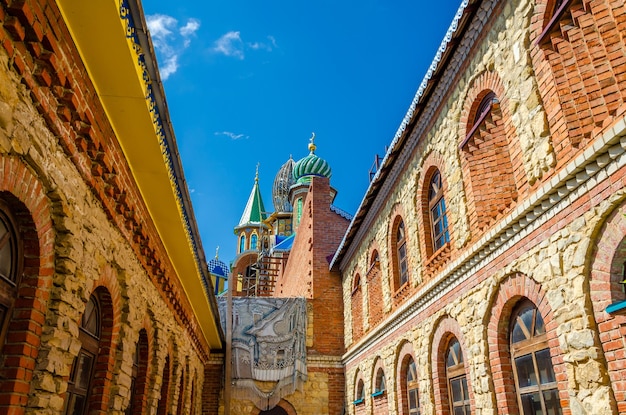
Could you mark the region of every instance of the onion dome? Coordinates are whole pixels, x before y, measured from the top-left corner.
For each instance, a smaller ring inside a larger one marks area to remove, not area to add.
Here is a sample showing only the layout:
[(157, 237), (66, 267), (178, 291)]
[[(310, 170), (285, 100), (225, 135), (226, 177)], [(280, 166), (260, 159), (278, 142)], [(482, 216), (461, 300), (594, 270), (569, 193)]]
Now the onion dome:
[(289, 160), (282, 165), (275, 177), (272, 193), (273, 197), (274, 210), (277, 212), (291, 212), (293, 208), (289, 201), (289, 189), (295, 182), (293, 175), (293, 171), (295, 163), (291, 156), (290, 156)]
[(326, 161), (315, 155), (316, 146), (314, 145), (315, 134), (313, 133), (308, 147), (311, 153), (296, 163), (293, 169), (293, 179), (299, 184), (305, 184), (310, 183), (312, 175), (313, 176), (325, 177), (330, 178), (332, 173), (329, 165)]

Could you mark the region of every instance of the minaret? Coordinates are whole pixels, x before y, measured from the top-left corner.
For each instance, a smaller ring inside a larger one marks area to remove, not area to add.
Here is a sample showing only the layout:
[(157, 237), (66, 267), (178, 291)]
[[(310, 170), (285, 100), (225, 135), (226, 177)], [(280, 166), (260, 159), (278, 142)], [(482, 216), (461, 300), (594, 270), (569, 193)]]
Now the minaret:
[(238, 246), (237, 253), (239, 255), (246, 251), (258, 249), (261, 238), (267, 229), (267, 225), (264, 222), (267, 216), (259, 188), (259, 166), (258, 163), (253, 187), (245, 208), (238, 225), (234, 228), (234, 232), (238, 237)]

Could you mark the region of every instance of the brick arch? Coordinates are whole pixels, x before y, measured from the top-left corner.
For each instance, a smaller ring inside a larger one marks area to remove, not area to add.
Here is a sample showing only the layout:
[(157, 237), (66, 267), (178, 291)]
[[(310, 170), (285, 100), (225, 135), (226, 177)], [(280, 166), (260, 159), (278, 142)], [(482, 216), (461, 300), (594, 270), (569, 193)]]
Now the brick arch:
[(46, 195), (46, 189), (29, 168), (17, 158), (9, 156), (0, 156), (0, 196), (7, 204), (18, 224), (23, 244), (24, 259), (21, 279), (17, 291), (13, 315), (9, 323), (6, 341), (0, 357), (2, 363), (0, 373), (0, 402), (10, 402), (12, 413), (23, 414), (25, 409), (41, 342), (41, 338), (52, 285), (52, 277), (54, 273), (54, 247), (55, 235), (52, 220), (51, 202)]
[[(459, 145), (461, 168), (465, 178), (463, 182), (468, 200), (468, 216), (472, 232), (478, 236), (483, 233), (500, 217), (511, 209), (517, 200), (519, 186), (526, 181), (521, 157), (512, 157), (512, 154), (522, 154), (518, 141), (514, 139), (517, 135), (508, 110), (509, 101), (499, 75), (492, 71), (484, 71), (474, 79), (466, 95), (459, 125)], [(478, 113), (483, 100), (492, 93), (498, 102), (491, 104), (488, 111), (482, 114)]]
[(394, 294), (406, 287), (400, 286), (400, 273), (397, 252), (398, 245), (396, 236), (401, 220), (404, 224), (405, 232), (405, 236), (407, 268), (409, 276), (406, 285), (407, 288), (410, 284), (411, 274), (411, 267), (409, 255), (410, 239), (409, 225), (405, 219), (406, 215), (403, 207), (400, 203), (396, 203), (392, 209), (389, 217), (388, 238), (388, 253), (390, 272), (393, 277), (390, 282), (392, 291)]
[(435, 252), (432, 237), (432, 227), (430, 217), (429, 201), (428, 197), (430, 181), (437, 169), (441, 175), (443, 192), (447, 205), (450, 199), (446, 197), (448, 193), (448, 184), (446, 175), (445, 162), (443, 156), (439, 153), (434, 151), (428, 154), (419, 170), (422, 174), (418, 175), (416, 189), (417, 189), (415, 202), (416, 206), (417, 228), (422, 230), (419, 234), (419, 243), (423, 265), (423, 269), (425, 280), (432, 276), (448, 262), (453, 239), (453, 233), (452, 224), (448, 220), (448, 228), (451, 241)]
[(473, 414), (475, 410), (475, 402), (473, 392), (473, 387), (469, 370), (469, 365), (467, 361), (467, 349), (463, 334), (457, 321), (449, 316), (443, 316), (435, 326), (436, 330), (434, 332), (430, 346), (432, 350), (430, 351), (431, 361), (434, 396), (434, 404), (438, 415), (451, 415), (451, 409), (449, 403), (448, 387), (447, 382), (445, 357), (448, 346), (453, 338), (457, 339), (460, 345), (464, 358), (465, 375), (467, 379), (470, 403)]
[(619, 413), (626, 412), (626, 389), (620, 386), (626, 376), (626, 356), (624, 356), (624, 343), (626, 339), (626, 313), (610, 314), (605, 311), (607, 306), (622, 301), (626, 301), (626, 295), (622, 292), (623, 269), (626, 259), (626, 206), (626, 202), (622, 201), (598, 227), (597, 234), (594, 239), (597, 243), (592, 249), (590, 269), (590, 294), (593, 311), (599, 334), (599, 337), (607, 364), (609, 377), (615, 398), (618, 403)]
[[(283, 410), (287, 415), (297, 415), (297, 413), (295, 409), (291, 403), (284, 399), (281, 399), (278, 403), (275, 408), (279, 408)], [(250, 413), (250, 415), (272, 414), (272, 410), (268, 411), (262, 411), (258, 408), (254, 408)]]
[(403, 340), (397, 349), (395, 364), (395, 371), (394, 376), (396, 380), (396, 411), (400, 414), (408, 414), (409, 409), (408, 406), (408, 398), (405, 394), (407, 387), (406, 373), (408, 369), (409, 358), (414, 360), (417, 369), (418, 362), (415, 356), (413, 345), (408, 340)]
[[(626, 110), (626, 97), (624, 81), (625, 70), (622, 63), (626, 56), (626, 39), (623, 34), (625, 29), (623, 19), (626, 9), (623, 2), (612, 2), (608, 0), (568, 2), (566, 9), (550, 28), (555, 0), (537, 0), (531, 19), (530, 42), (530, 53), (537, 82), (541, 87), (542, 100), (551, 107), (548, 118), (557, 160), (570, 160), (585, 149), (587, 144), (623, 115)], [(607, 16), (611, 23), (607, 25)]]
[(174, 346), (174, 341), (172, 337), (166, 333), (163, 337), (163, 342), (165, 342), (167, 351), (161, 373), (161, 383), (158, 401), (157, 404), (157, 415), (167, 415), (172, 405), (171, 401), (174, 382), (174, 364), (173, 357), (175, 353)]
[[(370, 378), (370, 382), (372, 393), (376, 391), (376, 385), (379, 373), (381, 372), (385, 379), (385, 388), (387, 389), (387, 387), (389, 376), (389, 372), (385, 366), (382, 358), (379, 355), (375, 360)], [(381, 415), (385, 415), (389, 413), (388, 402), (388, 390), (385, 391), (382, 395), (372, 396), (372, 408), (374, 414)]]
[(377, 241), (373, 239), (368, 248), (368, 254), (367, 271), (364, 276), (367, 287), (367, 294), (368, 326), (370, 330), (377, 325), (384, 318), (383, 295), (383, 275), (382, 275), (380, 251)]
[[(149, 393), (153, 388), (157, 372), (155, 364), (156, 358), (156, 351), (154, 341), (155, 332), (153, 323), (154, 319), (152, 311), (148, 308), (143, 315), (143, 319), (139, 328), (139, 335), (137, 342), (142, 341), (139, 351), (140, 353), (138, 373), (136, 382), (139, 382), (131, 393), (132, 404), (138, 413), (144, 413), (148, 407)], [(142, 332), (144, 332), (145, 338), (145, 343), (141, 340)]]
[(548, 344), (557, 381), (562, 407), (566, 414), (567, 384), (566, 368), (563, 363), (562, 352), (559, 346), (556, 329), (557, 325), (553, 318), (553, 314), (541, 286), (532, 279), (521, 273), (517, 273), (509, 276), (500, 283), (488, 315), (487, 334), (489, 349), (489, 356), (496, 402), (507, 410), (503, 413), (514, 415), (519, 414), (510, 350), (509, 339), (510, 318), (513, 310), (520, 301), (526, 298), (536, 305), (544, 321), (548, 338)]
[(356, 342), (362, 337), (364, 324), (363, 317), (363, 298), (364, 294), (362, 285), (363, 283), (363, 279), (358, 271), (356, 271), (352, 279), (351, 288), (351, 319), (352, 339), (352, 343)]
[(100, 342), (100, 351), (98, 355), (98, 361), (94, 370), (92, 391), (95, 390), (90, 399), (90, 410), (106, 411), (108, 409), (112, 386), (111, 375), (115, 366), (115, 355), (120, 339), (122, 315), (122, 289), (120, 285), (117, 270), (110, 265), (106, 265), (101, 271), (99, 277), (94, 284), (92, 292), (88, 294), (84, 300), (88, 301), (89, 297), (94, 294), (99, 295), (102, 315), (102, 330)]
[(463, 108), (460, 116), (459, 129), (459, 143), (464, 139), (472, 127), (480, 101), (486, 96), (489, 91), (493, 91), (505, 108), (504, 111), (508, 114), (508, 101), (503, 84), (497, 72), (486, 70), (473, 79), (464, 99)]
[[(366, 414), (366, 410), (368, 407), (366, 398), (368, 394), (368, 384), (362, 375), (366, 372), (359, 367), (355, 372), (353, 379), (353, 383), (349, 389), (352, 394), (348, 401), (349, 405), (353, 410), (349, 412), (359, 415)], [(357, 397), (357, 391), (359, 383), (363, 383), (363, 394), (364, 402), (357, 405), (353, 404)]]

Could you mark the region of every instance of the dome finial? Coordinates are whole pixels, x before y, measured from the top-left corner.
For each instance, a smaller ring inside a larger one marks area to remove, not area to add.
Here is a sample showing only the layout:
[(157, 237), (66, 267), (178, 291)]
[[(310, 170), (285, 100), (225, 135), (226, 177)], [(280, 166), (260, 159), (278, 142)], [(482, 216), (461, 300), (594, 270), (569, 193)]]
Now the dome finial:
[(316, 149), (316, 147), (314, 143), (315, 135), (314, 131), (313, 133), (312, 131), (312, 135), (309, 141), (311, 141), (310, 142), (308, 146), (309, 151), (310, 149), (311, 154), (313, 154)]
[(260, 162), (257, 162), (256, 168), (255, 179), (255, 183), (257, 183), (259, 179), (259, 170)]
[(219, 247), (220, 249), (219, 244), (216, 248), (215, 259), (219, 259)]

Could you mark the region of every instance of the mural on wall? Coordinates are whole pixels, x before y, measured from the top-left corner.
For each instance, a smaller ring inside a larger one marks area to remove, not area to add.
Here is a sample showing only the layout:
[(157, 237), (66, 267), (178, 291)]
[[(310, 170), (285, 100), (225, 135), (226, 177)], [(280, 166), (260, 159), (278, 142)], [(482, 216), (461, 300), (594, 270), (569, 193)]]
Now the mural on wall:
[[(304, 298), (276, 298), (241, 297), (233, 299), (232, 318), (232, 397), (236, 399), (249, 399), (261, 410), (267, 410), (275, 407), (282, 398), (300, 390), (307, 378), (306, 357), (306, 302)], [(227, 301), (223, 298), (219, 298), (219, 305), (222, 327), (226, 330)]]

